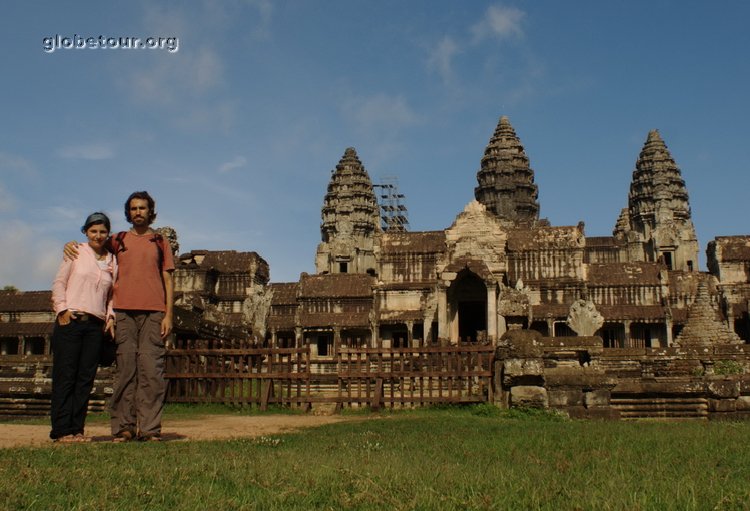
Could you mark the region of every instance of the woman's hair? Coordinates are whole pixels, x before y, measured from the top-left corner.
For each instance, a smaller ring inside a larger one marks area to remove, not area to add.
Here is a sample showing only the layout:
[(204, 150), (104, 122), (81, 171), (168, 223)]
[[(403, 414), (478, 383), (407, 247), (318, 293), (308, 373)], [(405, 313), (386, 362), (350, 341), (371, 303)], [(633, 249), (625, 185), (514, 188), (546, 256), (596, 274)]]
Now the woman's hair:
[(151, 197), (147, 191), (136, 191), (131, 194), (126, 201), (124, 207), (125, 217), (128, 222), (132, 224), (130, 213), (130, 204), (133, 199), (137, 199), (146, 200), (148, 204), (149, 212), (149, 225), (153, 223), (156, 218), (155, 203), (154, 199)]
[(109, 218), (104, 213), (100, 212), (94, 212), (87, 217), (84, 224), (81, 229), (82, 233), (86, 234), (86, 232), (92, 225), (96, 225), (101, 224), (105, 226), (108, 232), (111, 231), (111, 226)]

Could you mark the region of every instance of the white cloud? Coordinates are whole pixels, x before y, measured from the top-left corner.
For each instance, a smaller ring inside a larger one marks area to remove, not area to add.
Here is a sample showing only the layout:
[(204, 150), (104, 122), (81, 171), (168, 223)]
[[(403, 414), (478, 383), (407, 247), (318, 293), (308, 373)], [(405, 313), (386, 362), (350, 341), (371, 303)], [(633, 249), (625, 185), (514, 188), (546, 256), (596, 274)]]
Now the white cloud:
[(131, 73), (127, 90), (136, 101), (144, 103), (154, 103), (164, 105), (182, 105), (194, 98), (204, 94), (223, 82), (223, 63), (220, 57), (211, 49), (206, 46), (193, 51), (187, 49), (178, 53), (159, 55), (152, 66), (138, 68)]
[(0, 230), (0, 244), (3, 248), (3, 263), (0, 267), (0, 286), (13, 285), (22, 290), (41, 290), (50, 289), (52, 281), (62, 258), (62, 245), (59, 241), (41, 236), (36, 230), (34, 225), (19, 221), (10, 221), (4, 229)]
[[(344, 121), (349, 123), (354, 134), (355, 140), (361, 140), (366, 143), (367, 153), (375, 156), (368, 159), (367, 165), (371, 165), (375, 168), (398, 156), (406, 150), (402, 135), (404, 130), (420, 121), (419, 117), (409, 105), (406, 99), (402, 96), (391, 96), (381, 93), (366, 97), (352, 97), (342, 102), (341, 111)], [(363, 144), (357, 149), (361, 149), (366, 145)]]
[(429, 56), (427, 64), (428, 68), (437, 71), (445, 81), (449, 80), (452, 76), (452, 63), (453, 57), (461, 51), (457, 43), (453, 38), (446, 36), (440, 42), (433, 50)]
[(201, 12), (200, 24), (202, 28), (208, 28), (224, 30), (228, 27), (238, 22), (242, 24), (242, 29), (244, 33), (255, 39), (268, 39), (272, 33), (270, 29), (273, 12), (273, 4), (271, 0), (203, 0)]
[(7, 191), (2, 183), (0, 183), (0, 212), (8, 212), (13, 210), (16, 208), (17, 202), (13, 196)]
[(104, 143), (99, 144), (92, 144), (67, 146), (60, 148), (57, 152), (58, 156), (67, 159), (100, 160), (112, 159), (115, 155), (114, 149), (110, 144)]
[(248, 4), (256, 9), (258, 14), (256, 25), (253, 31), (253, 35), (259, 38), (264, 38), (269, 37), (271, 32), (270, 29), (273, 7), (270, 0), (245, 0)]
[(187, 35), (189, 25), (183, 11), (178, 8), (172, 8), (161, 5), (153, 4), (145, 4), (144, 24), (149, 33), (159, 36), (166, 37), (178, 37)]
[(514, 7), (507, 7), (500, 5), (489, 6), (486, 12), (484, 18), (472, 27), (472, 32), (474, 36), (474, 41), (477, 42), (491, 37), (503, 39), (523, 36), (523, 30), (521, 26), (522, 21), (525, 16), (524, 12)]
[(182, 130), (193, 130), (200, 131), (207, 130), (215, 132), (220, 130), (227, 133), (232, 127), (236, 121), (237, 109), (232, 105), (234, 103), (225, 101), (206, 105), (195, 104), (192, 109), (188, 109), (177, 114), (172, 120), (172, 124)]
[(351, 98), (343, 103), (343, 114), (352, 121), (362, 130), (366, 132), (381, 130), (393, 131), (417, 122), (418, 117), (407, 103), (403, 96), (390, 96), (381, 93), (368, 97), (359, 97)]
[(236, 156), (235, 158), (229, 161), (224, 163), (219, 167), (218, 172), (224, 174), (222, 173), (227, 173), (236, 169), (246, 166), (248, 160), (243, 156)]
[(0, 170), (12, 171), (28, 175), (37, 173), (35, 166), (28, 160), (22, 157), (4, 152), (0, 152)]

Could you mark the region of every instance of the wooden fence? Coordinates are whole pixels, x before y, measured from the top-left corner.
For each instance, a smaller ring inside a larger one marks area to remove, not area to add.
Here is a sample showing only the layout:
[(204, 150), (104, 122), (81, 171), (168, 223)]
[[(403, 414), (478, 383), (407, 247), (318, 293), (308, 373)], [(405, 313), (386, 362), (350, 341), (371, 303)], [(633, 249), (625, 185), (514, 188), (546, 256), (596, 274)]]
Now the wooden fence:
[(329, 403), (337, 407), (368, 406), (375, 409), (385, 406), (420, 406), (428, 404), (485, 402), (491, 400), (494, 347), (485, 345), (464, 344), (456, 346), (427, 346), (412, 348), (342, 348), (330, 358), (312, 358), (309, 347), (291, 348), (190, 348), (170, 350), (167, 355), (167, 377), (170, 382), (168, 396), (169, 402), (209, 403), (216, 402), (240, 406), (255, 405), (264, 409), (270, 404), (309, 408), (315, 403)]

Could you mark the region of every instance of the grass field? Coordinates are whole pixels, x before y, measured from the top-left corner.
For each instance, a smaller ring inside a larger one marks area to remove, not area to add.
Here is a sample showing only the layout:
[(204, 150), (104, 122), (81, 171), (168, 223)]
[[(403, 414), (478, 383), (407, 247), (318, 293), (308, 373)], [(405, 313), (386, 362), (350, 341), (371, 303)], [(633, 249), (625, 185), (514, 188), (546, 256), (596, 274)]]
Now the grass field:
[(9, 509), (71, 510), (106, 509), (194, 510), (213, 509), (682, 509), (750, 509), (750, 423), (686, 422), (598, 422), (566, 421), (544, 414), (504, 413), (488, 406), (463, 409), (430, 410), (384, 415), (381, 420), (337, 424), (287, 435), (243, 440), (149, 444), (96, 444), (0, 450), (0, 504)]

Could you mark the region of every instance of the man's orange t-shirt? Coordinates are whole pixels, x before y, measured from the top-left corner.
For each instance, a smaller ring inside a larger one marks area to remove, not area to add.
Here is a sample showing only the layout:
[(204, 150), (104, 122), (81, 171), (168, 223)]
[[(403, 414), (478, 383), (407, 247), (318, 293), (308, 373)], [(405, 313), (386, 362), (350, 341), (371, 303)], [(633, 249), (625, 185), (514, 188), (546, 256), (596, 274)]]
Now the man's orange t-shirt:
[(117, 256), (118, 268), (118, 274), (114, 286), (113, 308), (125, 310), (157, 311), (166, 312), (166, 298), (164, 285), (162, 277), (162, 271), (173, 271), (175, 267), (172, 252), (170, 246), (162, 236), (154, 233), (139, 235), (129, 232), (116, 236), (112, 244)]

